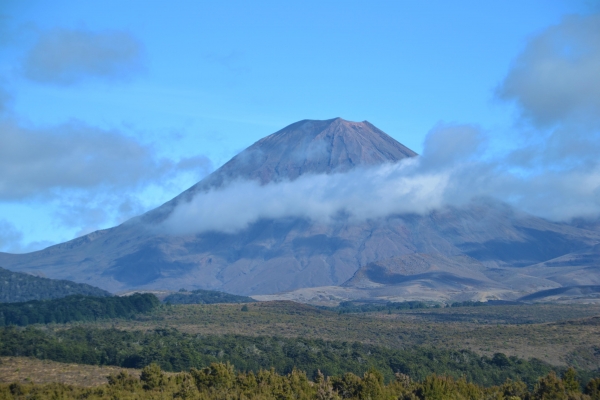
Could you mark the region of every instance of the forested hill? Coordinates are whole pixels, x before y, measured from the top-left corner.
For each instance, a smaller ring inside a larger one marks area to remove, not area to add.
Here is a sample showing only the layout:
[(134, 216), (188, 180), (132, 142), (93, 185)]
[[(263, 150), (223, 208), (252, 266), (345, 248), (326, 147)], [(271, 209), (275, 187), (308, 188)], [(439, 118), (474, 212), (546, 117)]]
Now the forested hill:
[(59, 299), (45, 300), (41, 301), (35, 300), (19, 303), (8, 303), (0, 304), (0, 326), (11, 325), (19, 325), (23, 326), (33, 324), (64, 323), (75, 321), (94, 321), (109, 318), (131, 318), (138, 314), (148, 312), (160, 305), (159, 301), (153, 294), (142, 294), (136, 293), (130, 296), (118, 297), (98, 297), (75, 295)]
[[(251, 371), (255, 373), (272, 368), (279, 373), (288, 374), (295, 370), (304, 371), (313, 378), (319, 371), (328, 376), (341, 376), (349, 372), (360, 375), (372, 368), (379, 370), (387, 382), (393, 380), (395, 373), (399, 372), (419, 381), (432, 374), (451, 376), (455, 378), (465, 377), (469, 381), (485, 386), (500, 385), (508, 378), (523, 381), (532, 388), (539, 377), (547, 374), (552, 370), (560, 370), (536, 359), (525, 360), (498, 353), (491, 357), (480, 356), (473, 352), (420, 347), (412, 347), (403, 350), (345, 341), (326, 341), (318, 339), (231, 335), (209, 335), (187, 334), (174, 329), (159, 329), (152, 331), (136, 331), (83, 327), (55, 330), (44, 330), (37, 328), (18, 328), (13, 326), (0, 328), (0, 356), (24, 356), (70, 363), (80, 363), (96, 365), (112, 365), (131, 368), (141, 368), (152, 363), (158, 363), (164, 370), (177, 372), (204, 367), (216, 362), (228, 362), (241, 371)], [(597, 375), (579, 371), (585, 381)]]
[(72, 295), (78, 294), (87, 296), (104, 297), (112, 296), (111, 293), (87, 284), (81, 284), (66, 280), (57, 280), (38, 277), (23, 273), (14, 272), (0, 267), (0, 303), (23, 302), (33, 300), (41, 300), (61, 298)]
[(244, 303), (255, 302), (255, 300), (249, 297), (236, 295), (218, 291), (202, 290), (196, 290), (189, 292), (181, 289), (179, 292), (169, 295), (162, 301), (171, 304), (207, 304), (230, 303)]

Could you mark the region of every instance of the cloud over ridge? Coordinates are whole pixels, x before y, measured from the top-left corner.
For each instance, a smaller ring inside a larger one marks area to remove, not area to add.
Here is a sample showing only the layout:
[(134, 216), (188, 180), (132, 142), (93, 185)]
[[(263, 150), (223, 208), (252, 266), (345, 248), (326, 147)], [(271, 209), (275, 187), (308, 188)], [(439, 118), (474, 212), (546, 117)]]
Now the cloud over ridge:
[(596, 163), (585, 168), (565, 168), (558, 170), (523, 169), (521, 165), (511, 162), (511, 155), (483, 156), (482, 148), (486, 141), (486, 134), (477, 127), (469, 125), (439, 125), (427, 135), (423, 155), (398, 162), (365, 168), (358, 167), (348, 172), (327, 174), (305, 174), (296, 179), (262, 184), (253, 180), (235, 180), (222, 187), (198, 193), (190, 201), (178, 204), (161, 228), (171, 234), (191, 234), (213, 231), (235, 233), (262, 219), (272, 219), (292, 217), (305, 218), (318, 223), (336, 223), (341, 219), (349, 223), (359, 223), (368, 220), (385, 218), (391, 215), (424, 214), (447, 207), (463, 207), (478, 198), (492, 198), (512, 205), (520, 210), (555, 221), (566, 221), (578, 217), (595, 217), (600, 215), (600, 165)]

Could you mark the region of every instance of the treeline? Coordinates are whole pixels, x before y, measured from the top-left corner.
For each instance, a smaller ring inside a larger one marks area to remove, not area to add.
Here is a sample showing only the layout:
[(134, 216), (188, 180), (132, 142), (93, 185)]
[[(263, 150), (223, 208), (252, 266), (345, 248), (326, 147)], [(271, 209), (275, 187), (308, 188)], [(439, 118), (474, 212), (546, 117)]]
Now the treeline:
[(390, 302), (384, 304), (380, 303), (368, 303), (357, 301), (346, 301), (341, 303), (336, 307), (318, 307), (321, 308), (336, 312), (340, 314), (351, 313), (358, 313), (375, 312), (401, 310), (431, 308), (441, 308), (440, 303), (428, 303), (420, 301)]
[(492, 300), (490, 300), (485, 302), (477, 301), (470, 301), (454, 302), (448, 305), (450, 307), (474, 307), (487, 306), (510, 305), (522, 305), (525, 303), (518, 301)]
[[(215, 362), (229, 362), (239, 370), (257, 372), (263, 369), (274, 368), (278, 373), (287, 374), (296, 369), (306, 371), (310, 377), (316, 376), (318, 369), (327, 376), (341, 375), (350, 372), (360, 376), (371, 368), (377, 368), (387, 382), (393, 380), (396, 373), (402, 373), (421, 381), (431, 374), (446, 375), (457, 379), (461, 377), (483, 386), (500, 385), (508, 379), (521, 380), (532, 388), (539, 377), (550, 373), (554, 368), (538, 359), (525, 360), (498, 353), (492, 357), (480, 356), (473, 352), (430, 348), (393, 349), (357, 343), (299, 338), (265, 337), (254, 337), (234, 335), (208, 336), (185, 334), (173, 329), (165, 329), (148, 332), (76, 327), (52, 332), (31, 327), (23, 328), (8, 327), (0, 329), (0, 356), (25, 356), (64, 362), (97, 365), (110, 365), (133, 368), (141, 368), (155, 362), (164, 370), (176, 372), (207, 366)], [(591, 378), (590, 372), (580, 371), (584, 379)]]
[(341, 302), (337, 307), (329, 307), (323, 306), (318, 308), (336, 312), (339, 314), (375, 312), (388, 311), (418, 309), (454, 307), (476, 307), (487, 306), (510, 305), (522, 305), (522, 302), (494, 300), (484, 302), (478, 301), (470, 301), (454, 302), (446, 305), (442, 303), (415, 301), (393, 302), (382, 303), (355, 301), (349, 301)]
[(153, 294), (135, 294), (123, 297), (95, 297), (78, 295), (68, 296), (63, 298), (50, 300), (36, 300), (19, 303), (0, 303), (0, 327), (12, 325), (24, 326), (32, 324), (65, 323), (75, 321), (93, 321), (108, 318), (130, 318), (137, 314), (147, 312), (160, 305), (159, 301)]
[(108, 292), (96, 287), (85, 284), (81, 284), (66, 280), (58, 280), (38, 277), (24, 273), (15, 272), (0, 268), (0, 303), (23, 302), (33, 300), (42, 300), (60, 298), (77, 294), (89, 296), (104, 297), (108, 297), (113, 296)]
[(255, 302), (255, 300), (249, 297), (235, 295), (223, 292), (206, 290), (196, 290), (192, 291), (180, 290), (179, 292), (171, 294), (164, 299), (163, 302), (169, 304), (206, 304), (229, 303), (246, 303)]
[(350, 373), (333, 377), (326, 377), (318, 372), (312, 382), (304, 372), (295, 369), (284, 376), (272, 369), (255, 372), (236, 372), (231, 364), (216, 363), (201, 369), (194, 369), (171, 376), (164, 374), (158, 365), (152, 364), (143, 369), (139, 378), (123, 372), (108, 376), (108, 384), (94, 388), (80, 388), (62, 384), (45, 384), (41, 385), (14, 383), (0, 385), (0, 398), (13, 399), (51, 398), (70, 399), (161, 399), (170, 398), (193, 399), (339, 399), (378, 399), (437, 400), (455, 399), (538, 400), (550, 399), (557, 400), (600, 400), (600, 379), (591, 380), (582, 392), (575, 371), (571, 369), (559, 377), (553, 371), (543, 377), (530, 390), (523, 382), (508, 380), (500, 385), (485, 387), (471, 383), (463, 378), (457, 380), (451, 377), (431, 375), (420, 381), (415, 381), (403, 374), (397, 374), (394, 380), (386, 383), (381, 373), (375, 369), (371, 369), (360, 376)]

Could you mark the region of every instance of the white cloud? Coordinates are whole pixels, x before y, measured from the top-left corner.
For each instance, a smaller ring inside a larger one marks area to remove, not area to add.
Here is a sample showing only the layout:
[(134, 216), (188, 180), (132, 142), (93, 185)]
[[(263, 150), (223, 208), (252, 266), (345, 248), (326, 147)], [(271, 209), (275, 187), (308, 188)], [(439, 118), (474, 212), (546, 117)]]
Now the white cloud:
[(422, 156), (403, 160), (399, 163), (366, 168), (357, 168), (346, 173), (303, 175), (296, 179), (262, 185), (258, 181), (246, 180), (233, 181), (222, 187), (199, 193), (189, 202), (179, 204), (161, 228), (172, 234), (189, 234), (213, 231), (232, 233), (242, 230), (258, 220), (297, 217), (309, 219), (321, 223), (330, 223), (344, 218), (350, 223), (404, 214), (426, 214), (433, 210), (451, 206), (463, 207), (476, 198), (490, 197), (513, 205), (518, 209), (553, 220), (564, 221), (574, 218), (600, 215), (600, 167), (597, 163), (584, 168), (538, 169), (535, 165), (529, 169), (509, 162), (513, 157), (481, 157), (483, 144), (487, 141), (485, 133), (473, 126), (439, 125), (428, 134)]
[[(67, 232), (77, 236), (120, 223), (145, 211), (150, 207), (165, 200), (165, 194), (179, 191), (183, 187), (191, 185), (195, 180), (206, 175), (213, 168), (210, 160), (203, 155), (175, 160), (159, 156), (151, 145), (142, 144), (137, 138), (126, 136), (122, 131), (101, 129), (76, 121), (49, 127), (25, 126), (23, 122), (10, 117), (0, 118), (0, 204), (20, 204), (24, 207), (45, 208), (53, 223), (63, 236)], [(23, 235), (12, 225), (0, 224), (0, 251), (19, 252), (33, 251), (54, 244), (47, 241), (24, 243)]]
[(289, 217), (301, 217), (324, 222), (333, 221), (342, 214), (348, 216), (351, 221), (378, 218), (394, 212), (426, 212), (440, 206), (443, 200), (439, 195), (443, 193), (448, 177), (445, 173), (433, 173), (417, 174), (419, 164), (417, 160), (406, 160), (397, 164), (390, 164), (368, 169), (356, 169), (347, 173), (312, 175), (304, 175), (293, 181), (286, 181), (261, 185), (256, 181), (235, 181), (221, 188), (198, 194), (188, 203), (180, 204), (163, 226), (169, 233), (180, 234), (193, 233), (214, 230), (232, 233), (245, 228), (250, 224), (262, 218), (271, 219)]
[(560, 24), (549, 28), (531, 40), (516, 61), (498, 90), (498, 94), (502, 99), (515, 101), (520, 107), (522, 116), (540, 126), (544, 126), (571, 118), (590, 118), (600, 122), (600, 14), (583, 16), (578, 15), (566, 17)]
[(93, 127), (81, 122), (75, 121), (48, 128), (25, 127), (15, 120), (8, 118), (0, 121), (0, 200), (14, 200), (51, 194), (61, 190), (102, 188), (107, 189), (131, 189), (151, 183), (157, 183), (180, 172), (194, 170), (205, 173), (212, 167), (207, 157), (199, 156), (177, 162), (158, 156), (152, 148), (118, 131), (108, 131)]
[(235, 181), (224, 187), (198, 194), (188, 203), (180, 204), (165, 223), (165, 228), (171, 233), (180, 234), (210, 231), (236, 232), (261, 219), (292, 217), (306, 218), (323, 223), (334, 221), (342, 215), (352, 222), (381, 218), (394, 214), (424, 213), (448, 206), (462, 206), (479, 197), (491, 197), (508, 203), (529, 213), (553, 220), (564, 221), (579, 217), (596, 217), (600, 214), (600, 71), (600, 15), (566, 17), (559, 25), (552, 27), (531, 39), (497, 91), (499, 98), (517, 103), (522, 119), (531, 122), (530, 128), (521, 140), (526, 146), (510, 148), (505, 154), (484, 153), (489, 134), (472, 125), (438, 125), (426, 136), (422, 156), (396, 164), (327, 175), (304, 175), (295, 180), (263, 185), (253, 181)]

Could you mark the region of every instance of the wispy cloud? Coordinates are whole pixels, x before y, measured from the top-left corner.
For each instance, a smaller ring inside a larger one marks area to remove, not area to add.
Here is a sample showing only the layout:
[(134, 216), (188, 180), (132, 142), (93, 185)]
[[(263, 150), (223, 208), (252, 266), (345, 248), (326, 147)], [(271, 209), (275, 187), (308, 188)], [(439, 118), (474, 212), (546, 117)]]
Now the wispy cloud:
[(24, 253), (34, 251), (51, 245), (52, 243), (48, 241), (33, 241), (23, 245), (23, 233), (16, 228), (12, 223), (3, 219), (0, 219), (0, 247), (1, 251), (7, 251), (13, 253)]
[[(212, 170), (212, 162), (203, 155), (181, 158), (161, 156), (156, 146), (141, 139), (146, 134), (129, 128), (107, 129), (98, 127), (76, 119), (52, 125), (40, 125), (28, 121), (14, 111), (11, 80), (0, 78), (0, 202), (7, 204), (23, 203), (46, 208), (49, 220), (63, 233), (69, 231), (78, 235), (119, 223), (143, 212), (158, 201), (163, 201), (164, 194), (181, 189), (181, 184), (204, 176)], [(138, 39), (127, 31), (97, 31), (57, 28), (44, 31), (32, 29), (36, 41), (20, 60), (19, 72), (26, 78), (37, 83), (64, 86), (96, 80), (109, 84), (119, 83), (133, 78), (146, 68), (144, 47)], [(25, 242), (26, 237), (12, 222), (4, 221), (1, 227), (0, 250), (15, 252), (34, 250), (51, 242)], [(150, 193), (151, 200), (144, 199)]]
[(3, 249), (15, 249), (15, 248), (21, 240), (23, 236), (21, 232), (17, 230), (15, 226), (9, 222), (5, 220), (0, 220), (0, 248)]
[(25, 56), (22, 68), (24, 76), (28, 79), (42, 83), (68, 85), (83, 81), (89, 78), (120, 81), (130, 79), (144, 68), (144, 53), (142, 44), (131, 34), (125, 31), (94, 32), (81, 29), (74, 30), (70, 29), (57, 28), (42, 33), (35, 44)]
[(515, 101), (519, 105), (522, 117), (541, 127), (574, 119), (580, 122), (585, 119), (591, 119), (595, 122), (600, 121), (600, 14), (583, 16), (577, 15), (567, 17), (559, 24), (548, 29), (532, 39), (515, 61), (506, 78), (498, 88), (497, 93), (502, 99)]
[[(0, 86), (0, 126), (0, 202), (8, 204), (23, 203), (46, 208), (52, 222), (62, 230), (67, 229), (79, 236), (104, 227), (120, 223), (145, 211), (154, 203), (143, 198), (150, 193), (157, 194), (160, 202), (162, 190), (171, 191), (181, 189), (181, 183), (201, 178), (212, 170), (212, 163), (206, 156), (200, 155), (175, 159), (160, 156), (153, 145), (142, 142), (138, 136), (128, 136), (127, 130), (113, 129), (103, 129), (75, 120), (51, 126), (41, 126), (30, 123), (15, 115), (10, 106), (10, 96), (6, 95), (6, 103), (2, 104), (2, 91)], [(33, 251), (53, 243), (46, 241), (26, 242), (24, 234), (8, 221), (0, 221), (0, 251), (19, 252)]]
[(213, 52), (205, 54), (204, 59), (212, 64), (216, 65), (229, 71), (236, 74), (240, 74), (249, 72), (250, 68), (246, 65), (245, 60), (243, 53), (236, 51), (231, 51), (227, 53), (217, 53)]
[(300, 217), (322, 222), (332, 222), (342, 217), (354, 221), (381, 217), (394, 212), (426, 212), (440, 206), (443, 200), (439, 195), (443, 193), (441, 189), (449, 182), (446, 174), (433, 173), (415, 174), (420, 165), (417, 160), (407, 160), (398, 164), (391, 164), (369, 169), (356, 169), (350, 172), (337, 174), (303, 175), (296, 180), (273, 183), (262, 185), (257, 181), (247, 180), (231, 182), (224, 187), (196, 195), (190, 202), (179, 205), (163, 226), (168, 232), (176, 234), (189, 234), (213, 230), (231, 233), (241, 230), (260, 219), (272, 219), (290, 217)]
[(142, 144), (134, 138), (128, 137), (118, 131), (109, 131), (97, 128), (78, 121), (72, 121), (61, 125), (44, 128), (24, 126), (17, 121), (9, 118), (0, 121), (0, 199), (13, 200), (46, 195), (58, 190), (99, 188), (134, 188), (144, 184), (161, 181), (178, 170), (187, 170), (199, 167), (205, 169), (210, 168), (210, 163), (206, 157), (197, 157), (176, 162), (157, 156), (152, 147)]

